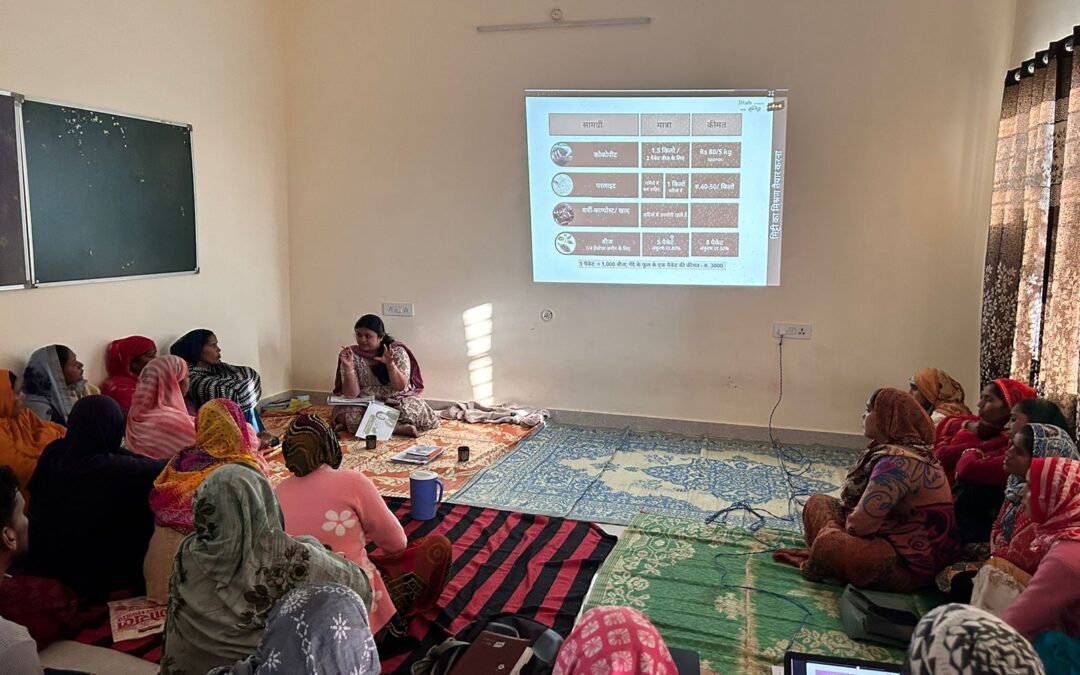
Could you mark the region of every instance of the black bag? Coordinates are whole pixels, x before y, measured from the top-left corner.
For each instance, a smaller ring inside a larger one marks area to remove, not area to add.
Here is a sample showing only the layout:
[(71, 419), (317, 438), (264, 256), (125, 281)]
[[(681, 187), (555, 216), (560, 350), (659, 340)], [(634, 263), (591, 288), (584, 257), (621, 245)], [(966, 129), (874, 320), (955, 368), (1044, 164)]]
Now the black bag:
[(921, 614), (911, 596), (899, 594), (871, 591), (848, 585), (840, 600), (840, 615), (846, 634), (856, 640), (867, 641), (902, 649), (907, 647)]
[(482, 632), (486, 631), (521, 639), (529, 640), (534, 653), (532, 658), (521, 671), (522, 675), (550, 675), (563, 640), (561, 636), (546, 626), (532, 619), (512, 613), (503, 613), (490, 618), (478, 619), (464, 628), (455, 636), (432, 648), (424, 658), (414, 664), (411, 669), (412, 675), (447, 675), (471, 644)]

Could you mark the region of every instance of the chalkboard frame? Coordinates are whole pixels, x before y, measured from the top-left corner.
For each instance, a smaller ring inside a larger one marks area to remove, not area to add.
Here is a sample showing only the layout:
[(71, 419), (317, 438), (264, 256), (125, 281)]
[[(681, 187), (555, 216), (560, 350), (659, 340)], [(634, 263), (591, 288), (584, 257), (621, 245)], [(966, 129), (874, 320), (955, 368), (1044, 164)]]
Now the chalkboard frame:
[[(194, 130), (191, 124), (156, 117), (73, 103), (51, 99), (8, 92), (16, 101), (17, 147), (19, 159), (19, 175), (22, 198), (21, 203), (23, 222), (24, 250), (26, 281), (23, 285), (0, 286), (0, 291), (7, 290), (26, 289), (170, 277), (196, 275), (201, 272), (201, 256), (199, 230), (199, 215)], [(22, 106), (26, 102), (31, 102), (179, 127), (187, 129), (191, 158), (194, 237), (194, 269), (132, 275), (122, 275), (106, 277), (39, 282), (35, 271), (34, 238), (30, 190), (26, 154), (26, 142)]]
[(21, 226), (20, 233), (22, 237), (23, 277), (22, 283), (0, 285), (0, 291), (25, 289), (31, 287), (32, 271), (31, 273), (32, 260), (29, 245), (29, 239), (26, 198), (26, 184), (25, 141), (23, 133), (22, 102), (26, 97), (16, 92), (0, 89), (0, 95), (12, 99), (14, 112), (15, 147), (18, 181), (20, 216)]

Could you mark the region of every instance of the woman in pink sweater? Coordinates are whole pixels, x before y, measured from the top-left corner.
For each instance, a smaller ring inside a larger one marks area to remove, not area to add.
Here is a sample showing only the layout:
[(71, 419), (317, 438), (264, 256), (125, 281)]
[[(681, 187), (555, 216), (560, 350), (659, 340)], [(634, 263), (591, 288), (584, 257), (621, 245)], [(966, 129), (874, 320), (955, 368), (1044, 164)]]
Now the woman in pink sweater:
[[(373, 607), (370, 613), (372, 631), (378, 634), (384, 627), (396, 635), (407, 629), (407, 617), (434, 606), (445, 584), (451, 558), (451, 545), (444, 536), (429, 536), (408, 544), (404, 530), (369, 478), (359, 471), (339, 468), (343, 458), (340, 444), (336, 435), (319, 416), (302, 414), (290, 425), (283, 443), (283, 452), (287, 467), (295, 476), (282, 481), (275, 491), (284, 513), (286, 532), (292, 536), (309, 535), (357, 564), (368, 574), (373, 594)], [(365, 549), (369, 541), (378, 546), (382, 555), (370, 559)]]

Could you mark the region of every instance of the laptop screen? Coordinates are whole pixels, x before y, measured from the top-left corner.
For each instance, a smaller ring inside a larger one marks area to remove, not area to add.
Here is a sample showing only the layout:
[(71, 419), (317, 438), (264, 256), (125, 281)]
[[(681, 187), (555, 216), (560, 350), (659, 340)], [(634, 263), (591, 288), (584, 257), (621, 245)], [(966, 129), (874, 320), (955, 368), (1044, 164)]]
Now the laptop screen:
[(900, 665), (892, 664), (878, 663), (849, 659), (801, 654), (790, 652), (785, 656), (785, 675), (901, 675), (902, 671)]

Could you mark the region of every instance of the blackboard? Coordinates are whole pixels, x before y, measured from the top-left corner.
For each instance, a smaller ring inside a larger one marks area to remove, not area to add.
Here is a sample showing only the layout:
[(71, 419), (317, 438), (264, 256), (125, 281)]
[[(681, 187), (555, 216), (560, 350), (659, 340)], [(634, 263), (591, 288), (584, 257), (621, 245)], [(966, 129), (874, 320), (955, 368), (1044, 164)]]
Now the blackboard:
[(163, 122), (26, 99), (22, 108), (34, 284), (105, 279), (197, 271), (195, 200), (190, 126)]
[(26, 272), (20, 179), (17, 137), (16, 102), (13, 96), (0, 93), (0, 287), (21, 286), (26, 283)]

